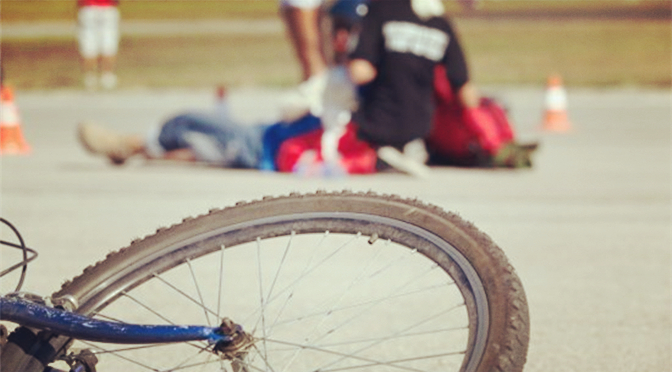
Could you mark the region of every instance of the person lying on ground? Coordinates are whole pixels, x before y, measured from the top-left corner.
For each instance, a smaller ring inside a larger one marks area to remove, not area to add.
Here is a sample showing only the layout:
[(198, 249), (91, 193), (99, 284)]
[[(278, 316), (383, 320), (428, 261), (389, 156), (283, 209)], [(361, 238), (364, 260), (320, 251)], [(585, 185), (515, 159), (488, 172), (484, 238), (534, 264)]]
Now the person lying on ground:
[[(92, 152), (106, 156), (115, 163), (122, 163), (131, 156), (140, 155), (150, 158), (197, 160), (228, 167), (289, 171), (322, 174), (334, 169), (338, 173), (371, 173), (381, 169), (381, 163), (376, 161), (376, 150), (383, 163), (412, 174), (423, 176), (429, 171), (424, 165), (428, 157), (423, 141), (432, 126), (432, 95), (435, 88), (434, 67), (444, 60), (453, 70), (444, 70), (440, 75), (457, 89), (460, 105), (472, 108), (480, 102), (468, 80), (463, 54), (446, 20), (436, 15), (443, 11), (440, 3), (430, 0), (390, 0), (372, 3), (369, 13), (377, 17), (368, 24), (364, 22), (357, 46), (347, 69), (338, 66), (329, 70), (328, 85), (321, 98), (325, 108), (321, 119), (309, 114), (295, 121), (249, 127), (234, 122), (228, 118), (217, 118), (197, 113), (176, 116), (164, 123), (159, 130), (145, 137), (120, 135), (91, 124), (79, 125), (79, 137), (85, 147)], [(369, 38), (387, 37), (382, 29), (386, 18), (393, 26), (387, 31), (394, 40), (385, 42), (381, 48)], [(424, 44), (410, 48), (409, 39), (424, 34)], [(354, 84), (361, 85), (362, 99), (356, 103)], [(439, 29), (423, 26), (422, 22), (436, 24)], [(354, 121), (350, 113), (355, 112)]]
[[(288, 139), (308, 133), (315, 133), (321, 126), (321, 119), (309, 114), (293, 122), (278, 122), (270, 124), (247, 125), (239, 123), (226, 114), (205, 112), (188, 112), (173, 116), (144, 135), (119, 133), (95, 122), (81, 122), (77, 128), (77, 136), (83, 147), (90, 153), (105, 157), (114, 164), (120, 165), (133, 158), (156, 159), (204, 163), (221, 167), (290, 172), (295, 171), (296, 164), (287, 162), (289, 148), (281, 146)], [(353, 173), (369, 173), (373, 170), (376, 159), (375, 152), (364, 143), (352, 137), (339, 139), (341, 143), (347, 142), (346, 151), (368, 151), (368, 156), (356, 155), (357, 163), (339, 163), (338, 169), (331, 170), (340, 174)]]

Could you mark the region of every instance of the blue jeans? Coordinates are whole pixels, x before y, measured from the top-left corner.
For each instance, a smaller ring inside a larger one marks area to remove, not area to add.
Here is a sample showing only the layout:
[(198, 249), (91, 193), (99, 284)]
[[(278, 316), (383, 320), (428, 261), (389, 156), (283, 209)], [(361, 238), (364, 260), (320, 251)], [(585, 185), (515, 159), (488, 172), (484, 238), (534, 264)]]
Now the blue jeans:
[(164, 150), (169, 151), (189, 148), (195, 155), (198, 160), (207, 162), (226, 167), (237, 168), (258, 168), (263, 152), (263, 136), (268, 126), (247, 126), (236, 123), (227, 118), (197, 113), (186, 113), (172, 118), (165, 122), (159, 134), (159, 143)]
[(320, 119), (311, 115), (307, 115), (293, 122), (280, 122), (267, 125), (246, 126), (238, 124), (226, 117), (196, 113), (188, 113), (173, 117), (163, 125), (158, 136), (158, 142), (164, 151), (169, 151), (188, 148), (195, 154), (198, 160), (226, 167), (237, 168), (252, 168), (271, 171), (276, 169), (275, 160), (280, 147), (285, 140), (319, 129), (321, 125)]

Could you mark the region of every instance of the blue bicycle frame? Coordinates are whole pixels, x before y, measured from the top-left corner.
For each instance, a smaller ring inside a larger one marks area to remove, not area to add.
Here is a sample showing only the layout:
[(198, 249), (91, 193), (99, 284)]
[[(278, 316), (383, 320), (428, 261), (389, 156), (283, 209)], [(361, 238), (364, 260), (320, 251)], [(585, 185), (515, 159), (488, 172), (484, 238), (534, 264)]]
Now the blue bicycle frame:
[[(43, 330), (48, 330), (63, 336), (83, 340), (122, 344), (144, 344), (182, 342), (202, 340), (221, 346), (234, 342), (234, 335), (243, 333), (241, 327), (232, 323), (217, 328), (198, 326), (166, 325), (142, 325), (103, 321), (64, 310), (47, 306), (15, 295), (0, 296), (0, 319)], [(0, 218), (0, 222), (10, 228), (15, 234), (19, 244), (4, 241), (0, 240), (1, 245), (21, 250), (23, 254), (23, 261), (1, 272), (0, 277), (14, 270), (21, 269), (21, 275), (16, 291), (18, 292), (22, 285), (28, 263), (37, 257), (37, 252), (25, 246), (23, 239), (17, 229), (5, 219)]]
[(67, 311), (35, 303), (16, 297), (0, 297), (0, 319), (17, 323), (24, 326), (49, 330), (60, 335), (81, 340), (123, 344), (141, 344), (164, 343), (193, 341), (202, 340), (212, 344), (233, 342), (233, 338), (225, 334), (221, 328), (197, 326), (165, 325), (142, 325), (103, 321)]

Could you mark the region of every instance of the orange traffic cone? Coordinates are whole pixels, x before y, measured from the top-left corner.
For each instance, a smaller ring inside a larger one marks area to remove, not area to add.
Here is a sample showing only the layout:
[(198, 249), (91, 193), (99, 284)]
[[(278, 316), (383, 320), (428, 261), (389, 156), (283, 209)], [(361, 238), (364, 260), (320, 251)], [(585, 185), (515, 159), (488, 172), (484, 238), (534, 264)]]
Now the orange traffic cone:
[(18, 109), (14, 101), (14, 94), (12, 89), (7, 86), (2, 86), (0, 93), (0, 154), (17, 155), (21, 155), (30, 153), (31, 149), (23, 137)]
[(544, 119), (542, 127), (543, 130), (555, 132), (567, 132), (571, 130), (572, 126), (568, 118), (567, 111), (567, 93), (562, 85), (562, 81), (559, 75), (551, 75), (548, 79), (548, 83), (545, 101), (545, 108)]

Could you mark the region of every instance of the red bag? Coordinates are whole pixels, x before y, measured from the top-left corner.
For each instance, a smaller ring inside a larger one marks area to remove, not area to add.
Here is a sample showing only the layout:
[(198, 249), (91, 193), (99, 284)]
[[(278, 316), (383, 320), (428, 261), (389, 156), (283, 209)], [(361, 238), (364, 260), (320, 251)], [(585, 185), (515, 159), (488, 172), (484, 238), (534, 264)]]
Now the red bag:
[(482, 98), (479, 107), (470, 109), (464, 108), (453, 92), (445, 73), (445, 67), (439, 65), (435, 71), (435, 79), (434, 84), (436, 104), (433, 120), (433, 127), (426, 141), (430, 152), (434, 157), (457, 163), (467, 163), (493, 156), (506, 144), (513, 140), (514, 134), (505, 110), (497, 102), (490, 98)]
[[(338, 150), (341, 157), (339, 167), (345, 172), (349, 174), (363, 174), (374, 173), (376, 170), (377, 155), (374, 149), (367, 143), (357, 138), (356, 129), (355, 125), (351, 123), (347, 125), (345, 134), (339, 140)], [(276, 161), (277, 169), (282, 172), (295, 172), (299, 163), (299, 159), (309, 151), (315, 155), (310, 160), (314, 162), (313, 166), (318, 167), (323, 166), (321, 154), (321, 139), (323, 132), (322, 128), (309, 133), (289, 139), (283, 142), (279, 149)]]

